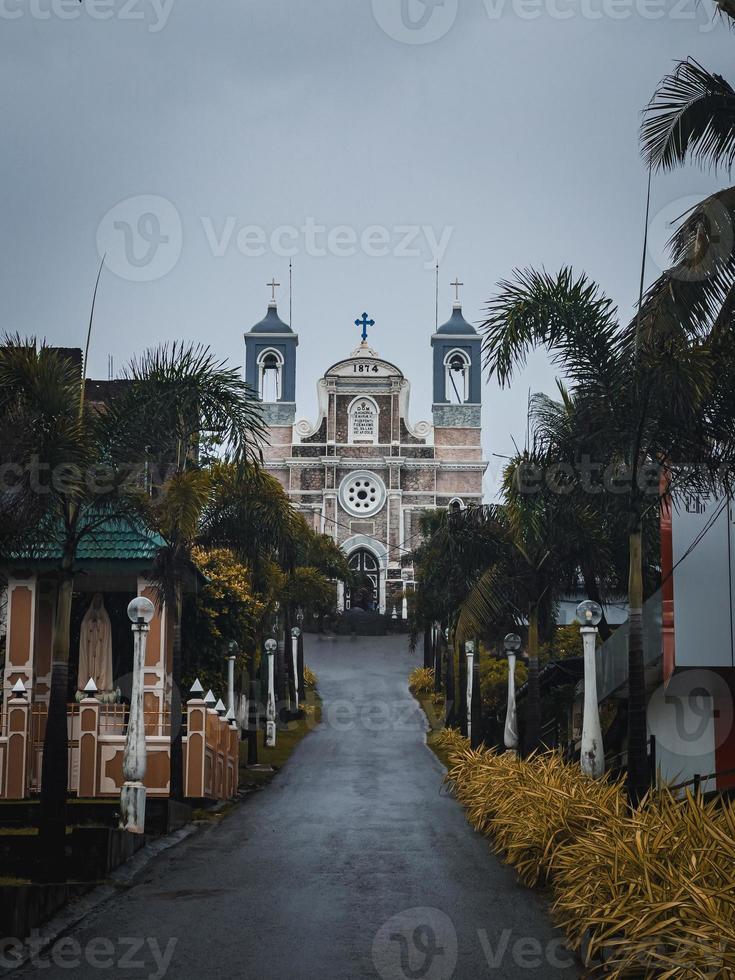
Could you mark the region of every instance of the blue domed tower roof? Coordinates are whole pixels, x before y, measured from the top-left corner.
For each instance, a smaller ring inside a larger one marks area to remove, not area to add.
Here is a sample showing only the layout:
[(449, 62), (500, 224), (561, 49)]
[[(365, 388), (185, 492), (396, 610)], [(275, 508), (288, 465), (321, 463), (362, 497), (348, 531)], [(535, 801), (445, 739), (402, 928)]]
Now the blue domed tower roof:
[(267, 312), (265, 317), (251, 328), (250, 333), (275, 333), (280, 334), (289, 333), (293, 333), (291, 327), (282, 320), (279, 315), (277, 310), (277, 306), (275, 302), (270, 302), (268, 306)]
[(461, 304), (455, 303), (453, 307), (452, 315), (448, 321), (438, 328), (437, 334), (448, 335), (466, 335), (476, 334), (476, 330), (463, 316)]
[[(245, 379), (263, 404), (263, 417), (268, 426), (288, 426), (294, 424), (296, 408), (295, 397), (296, 351), (299, 342), (298, 335), (279, 316), (275, 299), (275, 288), (278, 284), (274, 281), (270, 284), (274, 294), (268, 305), (265, 317), (244, 334), (246, 352)], [(275, 385), (264, 385), (266, 369)]]

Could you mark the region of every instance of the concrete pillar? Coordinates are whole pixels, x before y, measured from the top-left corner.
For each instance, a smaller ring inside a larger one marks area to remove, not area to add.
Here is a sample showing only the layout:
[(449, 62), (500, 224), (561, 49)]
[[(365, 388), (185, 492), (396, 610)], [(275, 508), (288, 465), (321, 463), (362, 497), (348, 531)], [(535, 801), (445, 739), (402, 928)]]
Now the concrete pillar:
[(142, 578), (138, 582), (138, 595), (147, 597), (154, 604), (155, 610), (147, 638), (144, 671), (144, 694), (145, 730), (147, 735), (164, 735), (164, 717), (166, 706), (166, 691), (170, 688), (173, 634), (167, 623), (168, 616), (165, 604), (159, 608), (157, 600), (157, 590), (153, 584)]
[(4, 700), (6, 705), (12, 697), (12, 689), (18, 680), (22, 681), (27, 692), (32, 693), (34, 684), (34, 658), (36, 623), (37, 581), (36, 575), (26, 577), (9, 577), (7, 588), (7, 618), (6, 657), (3, 684), (4, 688)]
[(5, 769), (3, 783), (3, 795), (5, 799), (18, 800), (25, 799), (28, 794), (28, 782), (30, 739), (30, 706), (27, 698), (13, 695), (7, 703), (7, 743), (5, 753)]
[(97, 796), (99, 777), (99, 771), (98, 750), (100, 703), (95, 696), (89, 696), (81, 701), (79, 709), (80, 724), (79, 733), (79, 763), (78, 796), (82, 798), (93, 798)]
[(185, 778), (185, 797), (202, 798), (204, 794), (204, 787), (207, 707), (203, 698), (198, 694), (187, 701), (187, 748)]

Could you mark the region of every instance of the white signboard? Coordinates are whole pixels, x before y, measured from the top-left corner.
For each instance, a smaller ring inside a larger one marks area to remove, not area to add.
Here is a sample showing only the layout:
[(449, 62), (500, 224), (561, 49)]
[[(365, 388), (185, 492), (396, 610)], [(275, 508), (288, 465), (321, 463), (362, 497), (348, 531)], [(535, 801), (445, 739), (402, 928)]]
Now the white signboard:
[(350, 442), (366, 442), (373, 443), (377, 441), (377, 434), (378, 413), (375, 405), (369, 399), (360, 399), (352, 404), (349, 413), (349, 436)]
[(672, 514), (672, 529), (675, 660), (677, 667), (730, 667), (735, 665), (733, 646), (734, 610), (733, 580), (735, 576), (735, 529), (733, 523), (733, 502), (719, 498), (682, 495), (675, 498)]

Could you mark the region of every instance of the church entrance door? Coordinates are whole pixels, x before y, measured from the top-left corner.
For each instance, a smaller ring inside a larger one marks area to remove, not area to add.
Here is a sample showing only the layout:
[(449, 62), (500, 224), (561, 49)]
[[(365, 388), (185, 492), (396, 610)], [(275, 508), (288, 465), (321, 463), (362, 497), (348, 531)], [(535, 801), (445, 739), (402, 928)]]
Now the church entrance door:
[(367, 611), (377, 611), (380, 607), (380, 576), (378, 560), (373, 554), (363, 548), (352, 554), (349, 559), (349, 565), (355, 575), (355, 585), (345, 588), (345, 609), (360, 608)]

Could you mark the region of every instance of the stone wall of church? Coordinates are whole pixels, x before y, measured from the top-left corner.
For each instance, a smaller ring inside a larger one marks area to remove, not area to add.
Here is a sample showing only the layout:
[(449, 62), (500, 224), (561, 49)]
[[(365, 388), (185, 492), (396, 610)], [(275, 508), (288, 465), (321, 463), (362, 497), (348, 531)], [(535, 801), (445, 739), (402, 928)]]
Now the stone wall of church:
[(324, 473), (322, 468), (301, 468), (297, 471), (299, 475), (300, 490), (319, 490), (323, 489), (324, 481)]
[(401, 489), (405, 491), (420, 491), (433, 492), (435, 479), (433, 468), (412, 468), (404, 467), (401, 472)]
[(480, 493), (482, 489), (482, 475), (481, 471), (441, 470), (437, 474), (437, 494), (443, 493), (460, 496), (464, 493)]
[(290, 455), (290, 449), (293, 439), (293, 431), (291, 426), (269, 426), (267, 433), (267, 440), (262, 446), (263, 453), (265, 461), (274, 460), (280, 460)]

